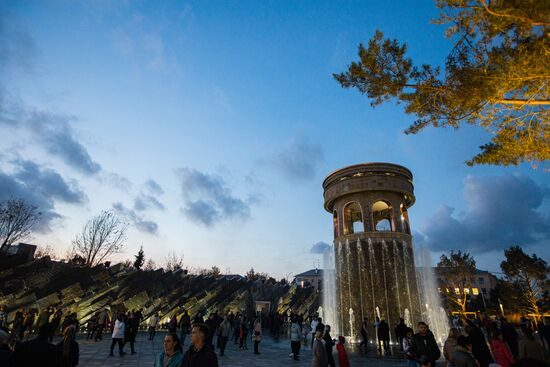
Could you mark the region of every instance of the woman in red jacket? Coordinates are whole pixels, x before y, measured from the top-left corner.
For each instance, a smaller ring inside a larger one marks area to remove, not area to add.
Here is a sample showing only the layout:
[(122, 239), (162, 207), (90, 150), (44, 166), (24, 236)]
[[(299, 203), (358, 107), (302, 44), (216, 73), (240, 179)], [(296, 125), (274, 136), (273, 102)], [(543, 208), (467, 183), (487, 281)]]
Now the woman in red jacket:
[(500, 331), (496, 329), (493, 333), (493, 338), (491, 342), (491, 347), (494, 358), (496, 363), (503, 367), (510, 367), (515, 361), (509, 348), (507, 344), (503, 342)]
[(344, 345), (345, 343), (345, 339), (343, 336), (339, 336), (338, 341), (336, 347), (338, 354), (339, 367), (349, 367), (349, 361), (348, 357), (347, 352)]

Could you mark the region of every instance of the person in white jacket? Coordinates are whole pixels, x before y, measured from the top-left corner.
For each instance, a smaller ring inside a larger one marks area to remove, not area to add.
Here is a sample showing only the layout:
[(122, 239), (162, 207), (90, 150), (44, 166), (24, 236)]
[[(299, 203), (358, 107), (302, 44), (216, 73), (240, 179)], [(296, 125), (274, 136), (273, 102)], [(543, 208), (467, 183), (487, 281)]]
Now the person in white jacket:
[(127, 354), (123, 350), (124, 342), (123, 344), (125, 329), (124, 315), (119, 314), (115, 322), (112, 335), (112, 341), (110, 349), (110, 356), (114, 356), (113, 352), (115, 344), (119, 343), (118, 344), (119, 352), (120, 356)]

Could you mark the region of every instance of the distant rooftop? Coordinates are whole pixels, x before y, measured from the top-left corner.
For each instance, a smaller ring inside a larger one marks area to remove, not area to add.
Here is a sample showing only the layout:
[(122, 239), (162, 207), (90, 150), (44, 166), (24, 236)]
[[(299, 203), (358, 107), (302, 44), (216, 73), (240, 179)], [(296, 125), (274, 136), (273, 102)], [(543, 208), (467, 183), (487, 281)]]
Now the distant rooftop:
[(311, 269), (305, 272), (295, 275), (295, 277), (305, 277), (318, 276), (322, 276), (323, 270), (321, 269), (317, 269), (317, 268), (315, 269)]

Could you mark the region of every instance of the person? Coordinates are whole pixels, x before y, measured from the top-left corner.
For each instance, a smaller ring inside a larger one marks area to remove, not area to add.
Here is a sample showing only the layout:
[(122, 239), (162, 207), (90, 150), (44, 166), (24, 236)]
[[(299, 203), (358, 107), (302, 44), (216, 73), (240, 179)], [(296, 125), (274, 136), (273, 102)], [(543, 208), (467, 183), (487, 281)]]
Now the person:
[(14, 335), (16, 339), (17, 340), (21, 341), (23, 339), (24, 329), (24, 322), (23, 324), (24, 318), (23, 309), (19, 309), (15, 314), (12, 324), (12, 330)]
[(37, 327), (39, 328), (46, 324), (47, 323), (49, 323), (49, 320), (53, 312), (52, 311), (50, 307), (48, 307), (43, 309), (43, 311), (39, 313), (37, 321)]
[(224, 356), (225, 349), (228, 341), (231, 334), (231, 324), (229, 320), (229, 316), (225, 315), (224, 319), (220, 324), (218, 333), (220, 337), (220, 343), (219, 347), (220, 351), (220, 356)]
[(94, 334), (97, 330), (98, 314), (96, 313), (88, 320), (87, 327), (87, 333), (86, 340), (92, 339), (94, 338)]
[(377, 334), (379, 346), (379, 350), (381, 353), (382, 349), (382, 345), (383, 345), (383, 349), (385, 354), (388, 355), (390, 354), (389, 345), (390, 335), (390, 331), (389, 326), (386, 321), (383, 319), (379, 322), (377, 330)]
[(500, 318), (501, 323), (500, 330), (502, 335), (502, 339), (509, 347), (513, 356), (516, 360), (519, 358), (518, 335), (514, 326), (509, 323), (505, 317)]
[(240, 324), (239, 338), (240, 336), (239, 348), (242, 350), (247, 350), (247, 340), (248, 330), (246, 317), (243, 316), (243, 317)]
[(10, 342), (10, 336), (8, 332), (2, 329), (0, 329), (0, 366), (11, 367), (12, 365), (12, 351), (9, 344)]
[(201, 312), (198, 312), (195, 317), (193, 321), (193, 324), (204, 324), (204, 320), (203, 316)]
[(491, 355), (485, 338), (480, 328), (474, 323), (470, 320), (466, 319), (466, 324), (465, 331), (469, 338), (472, 344), (472, 353), (473, 355), (480, 365), (480, 367), (488, 367), (490, 363), (495, 363)]
[(348, 355), (345, 346), (345, 339), (342, 335), (338, 337), (338, 342), (336, 345), (336, 347), (338, 354), (339, 367), (350, 367)]
[(180, 319), (179, 324), (179, 325), (181, 332), (181, 339), (180, 337), (182, 347), (183, 347), (185, 340), (186, 336), (189, 334), (190, 330), (191, 322), (189, 312), (188, 310), (184, 310), (183, 314)]
[(418, 365), (415, 359), (414, 350), (413, 352), (412, 345), (412, 340), (414, 333), (413, 329), (411, 328), (407, 328), (407, 330), (405, 334), (405, 338), (403, 340), (402, 345), (403, 343), (402, 348), (404, 356), (408, 363), (407, 364), (408, 367), (417, 367)]
[(57, 367), (57, 351), (55, 346), (47, 341), (52, 332), (52, 325), (48, 323), (42, 326), (39, 330), (36, 338), (16, 345), (13, 356), (13, 367)]
[(262, 337), (261, 332), (262, 334), (262, 330), (260, 318), (258, 317), (255, 321), (253, 326), (254, 340), (254, 354), (258, 355), (259, 353), (260, 355), (259, 349), (259, 345), (261, 341)]
[(54, 334), (55, 334), (59, 327), (61, 322), (62, 315), (62, 311), (58, 309), (54, 314), (54, 315), (51, 321), (51, 326), (52, 324), (51, 330), (52, 332), (50, 336), (49, 335), (49, 339), (50, 343), (53, 339)]
[(542, 342), (545, 346), (548, 351), (550, 351), (550, 317), (545, 317), (543, 323), (544, 324), (539, 327), (538, 333), (540, 337)]
[(208, 327), (210, 331), (207, 338), (207, 342), (214, 350), (214, 346), (213, 341), (215, 331), (217, 327), (217, 321), (216, 323), (215, 313), (210, 313), (209, 316), (205, 322), (205, 323)]
[(445, 363), (446, 367), (453, 367), (453, 365), (451, 361), (452, 356), (457, 345), (458, 339), (460, 335), (460, 334), (457, 328), (453, 327), (449, 329), (449, 332), (448, 337), (445, 342), (443, 346), (443, 354), (445, 359)]
[(96, 322), (96, 333), (94, 339), (97, 343), (97, 341), (102, 340), (103, 332), (105, 325), (107, 322), (108, 317), (108, 313), (106, 309), (102, 309), (98, 314)]
[(147, 340), (153, 341), (156, 333), (156, 330), (160, 322), (159, 312), (155, 313), (149, 320), (148, 329), (149, 327), (149, 339)]
[(31, 334), (32, 334), (35, 317), (36, 312), (35, 309), (29, 309), (25, 314), (23, 323), (24, 331), (24, 336), (25, 336), (27, 340)]
[(364, 345), (365, 349), (368, 349), (368, 326), (369, 328), (368, 322), (368, 318), (365, 317), (362, 323), (361, 330), (361, 332), (362, 340), (359, 346), (361, 349)]
[(132, 312), (126, 320), (125, 324), (124, 341), (124, 346), (128, 342), (130, 345), (131, 351), (131, 355), (136, 354), (135, 347), (135, 341), (139, 327), (137, 315)]
[(309, 343), (309, 336), (311, 333), (311, 327), (310, 323), (306, 321), (307, 322), (304, 322), (302, 327), (303, 335), (303, 343), (304, 347), (307, 347)]
[(314, 336), (314, 341), (312, 349), (312, 367), (328, 367), (328, 361), (327, 356), (326, 349), (323, 343), (323, 332), (317, 331)]
[(297, 317), (293, 317), (291, 321), (290, 339), (291, 343), (291, 347), (292, 355), (294, 360), (299, 360), (300, 347), (301, 343), (300, 343), (302, 332), (300, 325), (298, 323), (298, 319)]
[(331, 329), (330, 325), (325, 325), (324, 336), (323, 334), (323, 339), (325, 346), (327, 357), (327, 361), (330, 367), (335, 367), (335, 362), (332, 354), (333, 352), (333, 348), (335, 344), (330, 334)]
[(311, 346), (313, 349), (313, 345), (315, 340), (315, 335), (317, 331), (317, 326), (319, 322), (319, 319), (316, 317), (314, 317), (311, 322), (310, 327), (311, 325), (311, 331), (312, 335)]
[(182, 367), (218, 367), (218, 361), (216, 355), (209, 344), (207, 342), (209, 331), (208, 327), (204, 324), (193, 324), (191, 331), (191, 345), (184, 355), (183, 360)]
[(536, 341), (533, 334), (533, 330), (529, 327), (522, 328), (523, 337), (519, 340), (519, 358), (522, 359), (528, 358), (541, 361), (545, 361), (545, 356), (544, 349), (540, 343)]
[(405, 323), (403, 318), (399, 318), (399, 322), (395, 328), (394, 330), (395, 332), (396, 337), (402, 352), (403, 344), (403, 340), (405, 337), (406, 332), (408, 328)]
[(432, 367), (436, 365), (436, 361), (440, 358), (441, 353), (437, 344), (435, 338), (433, 334), (429, 329), (427, 324), (422, 321), (418, 323), (418, 333), (413, 336), (411, 343), (411, 347), (414, 352), (415, 358), (417, 362), (424, 366)]
[(176, 334), (174, 333), (168, 333), (164, 338), (163, 351), (156, 356), (154, 367), (179, 367), (182, 365), (183, 359), (181, 343)]
[(79, 361), (79, 345), (76, 341), (75, 334), (75, 326), (69, 326), (64, 330), (63, 335), (63, 340), (57, 344), (57, 355), (58, 367), (74, 367), (78, 365)]
[(234, 319), (233, 324), (233, 334), (232, 338), (235, 345), (237, 345), (239, 340), (240, 335), (240, 331), (241, 315), (238, 313), (237, 313)]
[(1, 305), (3, 306), (0, 306), (0, 329), (7, 331), (8, 329), (8, 315), (6, 311), (5, 310), (5, 306)]
[(513, 356), (507, 344), (502, 340), (502, 336), (500, 330), (497, 329), (493, 331), (493, 337), (491, 343), (491, 347), (492, 353), (496, 363), (503, 367), (510, 367), (515, 361)]
[(125, 333), (125, 324), (123, 315), (119, 314), (115, 322), (112, 335), (112, 341), (110, 349), (110, 356), (114, 356), (113, 352), (115, 344), (119, 343), (118, 344), (119, 351), (119, 355), (122, 356), (126, 354), (123, 350), (123, 346), (124, 346), (123, 342)]
[(472, 353), (472, 343), (470, 338), (463, 335), (460, 335), (457, 340), (457, 345), (455, 349), (451, 358), (452, 363), (454, 367), (478, 367), (479, 365), (476, 359)]
[(177, 321), (177, 315), (175, 312), (170, 319), (168, 325), (168, 332), (171, 333), (176, 333), (177, 329), (178, 322)]

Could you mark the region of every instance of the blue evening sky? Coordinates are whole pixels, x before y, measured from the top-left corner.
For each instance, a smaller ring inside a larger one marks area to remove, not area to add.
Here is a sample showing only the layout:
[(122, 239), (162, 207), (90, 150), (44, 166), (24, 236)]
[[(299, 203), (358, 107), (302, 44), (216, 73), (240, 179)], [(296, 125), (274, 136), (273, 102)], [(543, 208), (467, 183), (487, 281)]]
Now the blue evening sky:
[[(430, 247), (435, 256), (454, 248), (474, 252), (481, 268), (498, 271), (503, 248), (517, 243), (549, 260), (549, 173), (526, 164), (518, 167), (468, 167), (464, 164), (491, 136), (476, 127), (464, 127), (457, 131), (431, 128), (411, 137), (401, 133), (415, 118), (403, 112), (402, 106), (388, 103), (373, 109), (366, 97), (353, 90), (343, 90), (331, 76), (355, 60), (358, 43), (367, 41), (377, 29), (408, 44), (408, 54), (418, 63), (441, 63), (452, 45), (444, 36), (444, 26), (429, 23), (438, 13), (431, 1), (148, 1), (96, 1), (1, 1), (1, 68), (2, 104), (18, 106), (10, 116), (41, 111), (51, 117), (37, 121), (47, 127), (44, 134), (36, 133), (37, 125), (0, 122), (0, 168), (7, 177), (28, 188), (29, 183), (21, 173), (23, 162), (34, 162), (43, 170), (55, 171), (67, 182), (65, 189), (80, 193), (81, 200), (68, 200), (66, 196), (52, 194), (53, 186), (40, 181), (31, 189), (50, 199), (51, 213), (59, 214), (32, 241), (51, 245), (63, 254), (86, 220), (103, 209), (115, 209), (131, 223), (126, 249), (117, 259), (132, 258), (142, 244), (146, 254), (161, 266), (168, 251), (182, 253), (189, 268), (219, 266), (222, 270), (242, 273), (251, 267), (281, 277), (307, 270), (320, 258), (309, 251), (314, 243), (332, 241), (331, 215), (324, 211), (321, 182), (329, 172), (350, 164), (381, 161), (401, 164), (413, 171), (417, 202), (409, 211), (416, 240)], [(64, 131), (54, 136), (81, 148), (99, 169), (81, 169), (78, 154), (63, 155), (50, 144), (48, 131)], [(135, 205), (138, 197), (150, 205)]]

